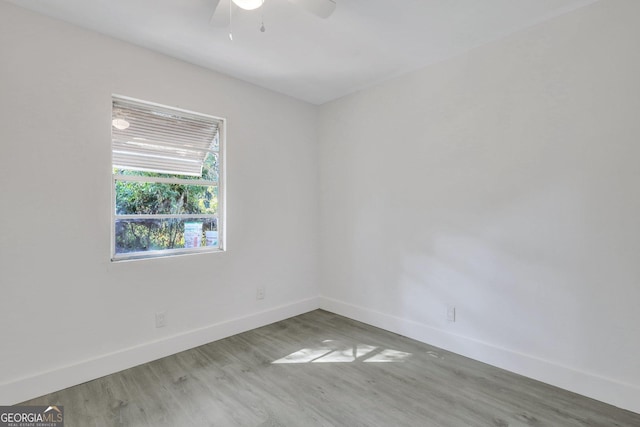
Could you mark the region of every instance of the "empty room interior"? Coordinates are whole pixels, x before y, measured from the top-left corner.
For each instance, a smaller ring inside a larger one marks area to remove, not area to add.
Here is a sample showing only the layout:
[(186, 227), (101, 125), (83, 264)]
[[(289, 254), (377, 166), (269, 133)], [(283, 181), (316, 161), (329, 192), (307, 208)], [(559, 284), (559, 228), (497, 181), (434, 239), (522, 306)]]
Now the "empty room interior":
[(640, 26), (639, 0), (168, 0), (156, 1), (0, 0), (0, 218), (0, 406), (62, 406), (67, 426), (628, 426), (640, 426)]

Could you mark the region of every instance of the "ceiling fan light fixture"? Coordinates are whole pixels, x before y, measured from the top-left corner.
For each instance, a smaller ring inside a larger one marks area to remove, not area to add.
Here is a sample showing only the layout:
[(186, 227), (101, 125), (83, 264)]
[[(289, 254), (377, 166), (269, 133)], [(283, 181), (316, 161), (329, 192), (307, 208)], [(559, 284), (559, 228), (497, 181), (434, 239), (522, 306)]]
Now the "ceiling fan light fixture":
[(235, 4), (239, 7), (245, 10), (253, 10), (258, 8), (263, 5), (264, 1), (265, 0), (232, 0), (234, 4)]
[(116, 118), (112, 120), (112, 124), (116, 129), (123, 130), (127, 129), (130, 125), (130, 124), (127, 120), (120, 118)]

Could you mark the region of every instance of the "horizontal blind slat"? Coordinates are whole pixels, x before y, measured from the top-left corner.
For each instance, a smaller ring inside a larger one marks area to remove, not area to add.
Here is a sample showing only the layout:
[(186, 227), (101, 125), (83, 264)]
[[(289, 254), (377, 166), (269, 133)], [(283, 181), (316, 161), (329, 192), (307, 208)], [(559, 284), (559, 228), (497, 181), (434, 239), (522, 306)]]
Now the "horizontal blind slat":
[(201, 176), (204, 162), (208, 153), (217, 151), (217, 143), (220, 121), (212, 117), (152, 104), (146, 104), (127, 99), (114, 97), (112, 107), (112, 118), (126, 120), (130, 125), (125, 129), (112, 128), (112, 155), (114, 168), (194, 176)]

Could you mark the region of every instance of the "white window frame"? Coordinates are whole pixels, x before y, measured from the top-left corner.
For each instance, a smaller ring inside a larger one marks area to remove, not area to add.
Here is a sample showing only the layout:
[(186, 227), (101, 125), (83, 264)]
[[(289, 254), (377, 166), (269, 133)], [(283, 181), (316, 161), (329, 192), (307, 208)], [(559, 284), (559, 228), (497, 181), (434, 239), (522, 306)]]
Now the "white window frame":
[[(201, 116), (218, 122), (218, 151), (209, 151), (218, 155), (218, 181), (181, 179), (180, 178), (135, 176), (119, 175), (114, 173), (113, 161), (111, 161), (112, 180), (111, 191), (111, 261), (115, 262), (158, 258), (207, 253), (219, 253), (226, 252), (226, 136), (227, 120), (224, 118), (147, 101), (114, 94), (111, 101), (116, 99), (133, 101), (151, 107), (158, 107), (164, 109), (170, 109), (178, 112)], [(116, 221), (120, 219), (138, 219), (142, 217), (153, 219), (168, 219), (177, 218), (185, 220), (194, 219), (213, 218), (217, 219), (218, 243), (217, 247), (178, 248), (116, 254)], [(117, 215), (116, 210), (116, 185), (117, 181), (136, 182), (149, 182), (171, 184), (179, 184), (193, 186), (216, 186), (218, 190), (218, 214), (179, 214)]]

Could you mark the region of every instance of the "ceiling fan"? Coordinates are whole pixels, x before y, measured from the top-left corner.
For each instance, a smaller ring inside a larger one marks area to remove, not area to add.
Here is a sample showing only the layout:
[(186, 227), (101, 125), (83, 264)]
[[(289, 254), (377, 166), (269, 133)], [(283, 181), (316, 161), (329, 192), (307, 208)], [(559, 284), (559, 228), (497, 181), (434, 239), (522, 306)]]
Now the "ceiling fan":
[[(264, 6), (264, 3), (272, 0), (213, 0), (214, 4), (214, 12), (210, 20), (211, 24), (217, 27), (225, 27), (230, 25), (231, 19), (237, 9), (252, 10), (257, 9)], [(307, 11), (321, 18), (327, 18), (332, 14), (336, 7), (336, 0), (287, 0), (291, 3), (298, 6)]]

